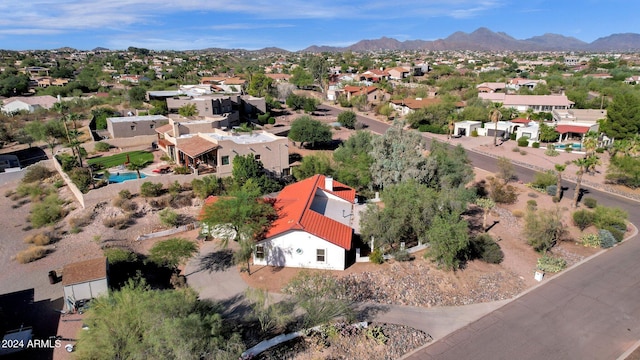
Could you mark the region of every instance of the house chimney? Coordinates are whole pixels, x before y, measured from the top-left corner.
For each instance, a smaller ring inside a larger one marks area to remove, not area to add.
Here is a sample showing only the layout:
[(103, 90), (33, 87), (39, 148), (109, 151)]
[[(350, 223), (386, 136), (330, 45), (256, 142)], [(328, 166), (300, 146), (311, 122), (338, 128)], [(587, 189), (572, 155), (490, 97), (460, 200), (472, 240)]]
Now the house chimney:
[(173, 121), (173, 134), (174, 138), (178, 138), (180, 135), (180, 131), (179, 129), (180, 123), (178, 122)]
[(332, 191), (333, 191), (333, 178), (330, 176), (326, 176), (325, 179), (325, 190)]

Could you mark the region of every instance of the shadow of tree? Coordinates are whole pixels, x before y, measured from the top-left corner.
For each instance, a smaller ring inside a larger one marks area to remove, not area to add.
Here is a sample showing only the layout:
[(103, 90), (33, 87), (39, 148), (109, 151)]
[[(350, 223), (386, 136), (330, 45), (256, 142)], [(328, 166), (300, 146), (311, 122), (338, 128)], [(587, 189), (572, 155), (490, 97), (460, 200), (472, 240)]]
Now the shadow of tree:
[(194, 272), (204, 271), (208, 271), (209, 273), (216, 272), (224, 271), (228, 269), (234, 265), (233, 251), (229, 249), (223, 249), (213, 252), (209, 253), (199, 258), (199, 264), (197, 270)]

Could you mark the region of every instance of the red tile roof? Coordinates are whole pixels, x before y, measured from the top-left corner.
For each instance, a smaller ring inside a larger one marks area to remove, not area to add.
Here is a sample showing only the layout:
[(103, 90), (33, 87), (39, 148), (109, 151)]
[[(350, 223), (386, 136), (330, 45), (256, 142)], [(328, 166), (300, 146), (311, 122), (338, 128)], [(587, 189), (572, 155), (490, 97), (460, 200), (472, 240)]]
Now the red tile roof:
[(517, 118), (510, 121), (513, 123), (527, 124), (532, 121), (531, 120), (524, 118)]
[(201, 155), (210, 151), (218, 148), (218, 145), (203, 138), (199, 136), (195, 136), (183, 141), (178, 143), (178, 150), (182, 152), (192, 158), (195, 158)]
[(555, 129), (558, 133), (562, 134), (567, 133), (577, 133), (584, 134), (588, 132), (590, 128), (590, 126), (568, 125), (557, 125)]
[(346, 250), (351, 250), (353, 229), (348, 226), (316, 212), (310, 209), (311, 204), (318, 188), (352, 203), (355, 199), (355, 190), (334, 180), (333, 185), (333, 191), (327, 190), (325, 186), (325, 175), (315, 175), (315, 176), (285, 187), (277, 197), (275, 205), (278, 213), (278, 218), (267, 233), (267, 238), (279, 235), (292, 230), (301, 230), (321, 238)]
[(348, 85), (344, 87), (344, 91), (345, 91), (352, 94), (350, 95), (361, 95), (366, 92), (368, 94), (370, 94), (375, 91), (379, 89), (378, 88), (374, 86), (358, 86)]

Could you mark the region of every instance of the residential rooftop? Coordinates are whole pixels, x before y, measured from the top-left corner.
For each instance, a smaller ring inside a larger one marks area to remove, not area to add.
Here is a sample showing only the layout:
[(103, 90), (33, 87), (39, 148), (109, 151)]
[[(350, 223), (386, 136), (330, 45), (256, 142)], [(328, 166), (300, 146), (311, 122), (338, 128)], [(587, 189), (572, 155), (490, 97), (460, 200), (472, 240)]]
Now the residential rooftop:
[(166, 121), (170, 120), (166, 117), (162, 115), (148, 115), (144, 116), (137, 116), (117, 117), (113, 117), (106, 119), (109, 120), (113, 123), (122, 122), (130, 122), (137, 121), (141, 122), (146, 121)]

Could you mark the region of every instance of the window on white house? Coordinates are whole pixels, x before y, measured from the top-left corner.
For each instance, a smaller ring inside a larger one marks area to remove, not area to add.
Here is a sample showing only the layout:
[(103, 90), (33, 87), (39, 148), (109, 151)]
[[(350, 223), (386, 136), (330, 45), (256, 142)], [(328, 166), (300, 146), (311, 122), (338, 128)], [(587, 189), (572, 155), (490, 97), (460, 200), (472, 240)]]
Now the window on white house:
[(257, 245), (255, 251), (255, 255), (256, 259), (264, 259), (264, 246), (261, 245)]
[(326, 250), (324, 249), (317, 249), (316, 252), (317, 262), (325, 262), (326, 260)]

